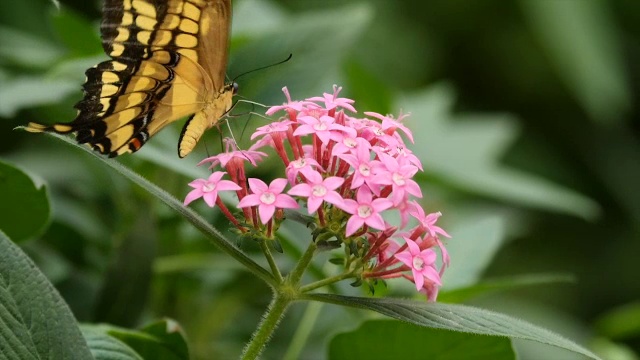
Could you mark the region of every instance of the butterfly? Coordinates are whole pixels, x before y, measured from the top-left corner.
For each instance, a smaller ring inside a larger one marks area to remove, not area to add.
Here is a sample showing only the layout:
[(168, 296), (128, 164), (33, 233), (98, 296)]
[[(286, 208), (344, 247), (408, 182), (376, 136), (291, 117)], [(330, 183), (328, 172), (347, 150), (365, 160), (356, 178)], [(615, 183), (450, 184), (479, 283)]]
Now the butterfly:
[(102, 46), (111, 59), (86, 70), (86, 80), (83, 86), (84, 98), (74, 106), (79, 111), (72, 122), (47, 125), (31, 122), (25, 129), (31, 132), (75, 133), (77, 142), (90, 145), (94, 150), (112, 157), (137, 151), (153, 136), (170, 123), (189, 116), (182, 130), (178, 144), (178, 155), (182, 158), (190, 153), (205, 131), (217, 124), (233, 105), (232, 97), (237, 91), (237, 83), (224, 83), (228, 54), (231, 12), (231, 0), (105, 0), (101, 28)]

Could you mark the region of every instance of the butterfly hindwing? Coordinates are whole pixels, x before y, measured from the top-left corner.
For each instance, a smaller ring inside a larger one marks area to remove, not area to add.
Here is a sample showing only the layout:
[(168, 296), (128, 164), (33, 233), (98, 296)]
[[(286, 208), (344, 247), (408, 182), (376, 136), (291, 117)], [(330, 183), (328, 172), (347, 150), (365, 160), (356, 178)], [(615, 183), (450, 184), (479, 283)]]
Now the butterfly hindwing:
[[(86, 71), (87, 80), (83, 86), (84, 98), (76, 104), (78, 115), (72, 122), (49, 125), (29, 123), (27, 131), (38, 132), (76, 133), (77, 142), (88, 144), (101, 153), (113, 156), (136, 151), (152, 136), (171, 122), (192, 114), (191, 120), (187, 122), (179, 143), (179, 153), (182, 158), (191, 151), (204, 131), (214, 125), (230, 108), (232, 94), (223, 82), (226, 68), (231, 8), (230, 0), (105, 0), (101, 30), (103, 49), (112, 58)], [(198, 124), (195, 136), (183, 136), (190, 125)], [(188, 138), (191, 142), (183, 144), (183, 140)]]

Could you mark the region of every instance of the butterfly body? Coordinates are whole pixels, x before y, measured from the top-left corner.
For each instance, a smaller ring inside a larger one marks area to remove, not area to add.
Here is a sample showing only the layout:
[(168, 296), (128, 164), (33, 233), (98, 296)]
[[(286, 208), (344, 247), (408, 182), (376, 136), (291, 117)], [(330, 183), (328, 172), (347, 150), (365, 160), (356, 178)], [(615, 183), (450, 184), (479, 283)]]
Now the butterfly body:
[(113, 156), (136, 151), (151, 137), (170, 123), (191, 115), (183, 129), (178, 146), (179, 157), (183, 157), (190, 153), (204, 132), (218, 123), (231, 108), (235, 85), (224, 83), (227, 61), (231, 11), (230, 0), (105, 0), (101, 32), (104, 50), (112, 58), (87, 70), (83, 101), (77, 102), (78, 115), (72, 122), (49, 125), (29, 123), (27, 131), (40, 132), (75, 133), (77, 142), (88, 144), (101, 153)]

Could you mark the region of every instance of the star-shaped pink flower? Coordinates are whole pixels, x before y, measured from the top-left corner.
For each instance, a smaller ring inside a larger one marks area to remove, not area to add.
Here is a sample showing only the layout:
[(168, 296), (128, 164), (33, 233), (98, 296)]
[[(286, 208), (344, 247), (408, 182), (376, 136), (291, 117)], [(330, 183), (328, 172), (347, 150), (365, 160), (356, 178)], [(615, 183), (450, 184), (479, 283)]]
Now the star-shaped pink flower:
[(404, 237), (408, 249), (393, 256), (403, 263), (411, 269), (416, 287), (418, 291), (422, 288), (425, 282), (425, 277), (429, 281), (439, 285), (441, 284), (440, 277), (435, 267), (435, 263), (437, 255), (432, 249), (425, 249), (421, 251), (419, 245), (411, 239)]
[(201, 197), (209, 207), (214, 207), (219, 191), (226, 191), (230, 190), (235, 191), (242, 188), (230, 180), (221, 180), (225, 173), (226, 172), (217, 171), (219, 172), (214, 172), (206, 179), (196, 179), (188, 184), (194, 189), (188, 193), (184, 201), (185, 206), (197, 199)]
[(297, 202), (290, 196), (282, 193), (287, 184), (287, 180), (282, 178), (278, 178), (274, 180), (268, 185), (261, 180), (251, 177), (248, 181), (252, 194), (247, 195), (239, 202), (238, 207), (241, 208), (253, 206), (258, 206), (258, 212), (262, 224), (266, 224), (273, 216), (277, 208), (285, 209), (286, 208), (298, 208)]
[(342, 204), (343, 199), (335, 190), (344, 183), (344, 179), (340, 177), (329, 177), (323, 180), (321, 174), (315, 171), (305, 175), (307, 179), (307, 183), (298, 184), (288, 191), (289, 194), (308, 198), (307, 203), (308, 211), (309, 215), (315, 213), (324, 201), (338, 206)]
[(356, 200), (346, 198), (340, 208), (352, 215), (347, 222), (345, 235), (349, 236), (355, 233), (361, 227), (365, 224), (372, 228), (380, 230), (384, 230), (386, 227), (384, 220), (381, 215), (381, 212), (388, 209), (393, 205), (391, 200), (384, 198), (373, 199), (373, 195), (368, 187), (363, 186), (358, 189), (356, 196)]

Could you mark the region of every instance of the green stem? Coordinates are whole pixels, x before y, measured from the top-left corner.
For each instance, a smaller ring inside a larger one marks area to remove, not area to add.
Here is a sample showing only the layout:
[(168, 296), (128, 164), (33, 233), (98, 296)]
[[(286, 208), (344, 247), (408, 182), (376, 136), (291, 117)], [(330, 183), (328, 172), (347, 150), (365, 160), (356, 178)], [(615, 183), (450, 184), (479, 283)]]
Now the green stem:
[(294, 286), (298, 285), (306, 269), (310, 263), (317, 248), (316, 243), (312, 241), (307, 249), (298, 262), (295, 267), (288, 276), (289, 283)]
[(261, 322), (256, 330), (253, 334), (251, 339), (244, 349), (241, 360), (257, 359), (260, 355), (273, 334), (289, 305), (293, 300), (293, 299), (276, 294), (264, 315)]
[(308, 284), (299, 288), (300, 293), (305, 293), (316, 289), (325, 286), (329, 285), (334, 283), (354, 276), (354, 271), (350, 271), (344, 273)]
[(278, 284), (282, 284), (283, 278), (269, 247), (267, 243), (267, 240), (260, 240), (260, 245), (267, 260), (271, 269), (273, 275)]

